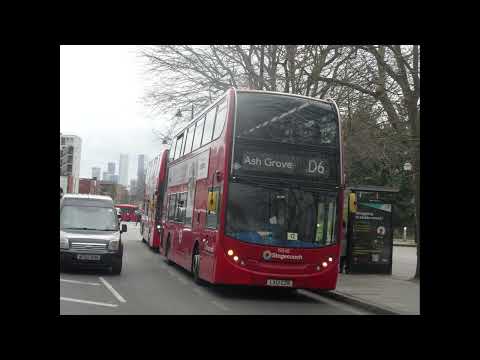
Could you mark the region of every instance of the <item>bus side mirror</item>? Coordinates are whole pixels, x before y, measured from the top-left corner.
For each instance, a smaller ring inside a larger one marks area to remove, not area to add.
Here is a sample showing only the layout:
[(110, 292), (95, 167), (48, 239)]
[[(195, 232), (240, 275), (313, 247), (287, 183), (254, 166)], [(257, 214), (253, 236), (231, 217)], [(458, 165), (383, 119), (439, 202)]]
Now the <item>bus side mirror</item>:
[(127, 226), (126, 224), (122, 224), (121, 228), (121, 232), (124, 233), (128, 232), (127, 231)]

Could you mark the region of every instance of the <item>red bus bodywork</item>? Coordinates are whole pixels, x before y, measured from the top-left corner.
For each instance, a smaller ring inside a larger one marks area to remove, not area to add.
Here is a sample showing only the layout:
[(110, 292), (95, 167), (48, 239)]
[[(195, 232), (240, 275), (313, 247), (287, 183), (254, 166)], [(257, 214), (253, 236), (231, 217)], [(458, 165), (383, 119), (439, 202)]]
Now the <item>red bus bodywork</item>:
[(138, 210), (138, 206), (133, 205), (129, 204), (117, 204), (114, 206), (121, 209), (121, 221), (130, 222), (135, 222), (137, 217), (135, 211)]
[(150, 248), (157, 250), (160, 245), (161, 230), (159, 229), (161, 213), (163, 208), (163, 197), (165, 188), (164, 187), (166, 179), (168, 155), (168, 150), (165, 150), (152, 160), (150, 162), (147, 167), (145, 188), (144, 213), (142, 220), (141, 230), (142, 240), (148, 244)]
[[(224, 96), (194, 119), (199, 119), (210, 109), (225, 98), (227, 102), (227, 114), (224, 127), (219, 137), (184, 156), (169, 162), (165, 166), (164, 174), (168, 177), (168, 184), (165, 189), (161, 222), (160, 253), (165, 255), (168, 247), (167, 258), (192, 272), (192, 255), (197, 247), (200, 253), (200, 265), (199, 278), (213, 284), (234, 284), (266, 286), (269, 279), (292, 280), (294, 288), (324, 289), (328, 290), (335, 289), (338, 275), (338, 266), (341, 240), (343, 236), (342, 220), (343, 208), (343, 191), (344, 183), (340, 126), (338, 126), (340, 149), (339, 165), (340, 171), (340, 183), (337, 190), (338, 198), (336, 210), (336, 244), (318, 248), (293, 248), (254, 244), (241, 241), (230, 237), (225, 234), (226, 213), (232, 157), (234, 124), (236, 112), (236, 89), (229, 89)], [(172, 174), (172, 169), (181, 170), (182, 164), (187, 164), (202, 156), (208, 158), (208, 176), (195, 181), (195, 193), (191, 226), (168, 219), (169, 194), (188, 192), (188, 184), (173, 181), (180, 171)], [(218, 225), (216, 229), (206, 227), (208, 188), (220, 187), (220, 203)], [(267, 254), (274, 254), (280, 261), (263, 261)], [(227, 253), (233, 249), (234, 256), (238, 256), (237, 262)], [(340, 125), (339, 115), (337, 108), (337, 118)], [(175, 136), (172, 149), (175, 149)], [(324, 262), (327, 266), (323, 267)]]

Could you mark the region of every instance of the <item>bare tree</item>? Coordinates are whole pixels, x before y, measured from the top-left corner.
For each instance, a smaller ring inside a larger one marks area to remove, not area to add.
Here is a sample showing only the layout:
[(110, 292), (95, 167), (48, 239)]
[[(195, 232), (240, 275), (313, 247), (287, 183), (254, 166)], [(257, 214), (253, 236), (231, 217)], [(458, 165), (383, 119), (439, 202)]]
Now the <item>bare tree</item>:
[[(419, 195), (420, 165), (419, 144), (420, 134), (419, 117), (420, 83), (419, 46), (381, 45), (377, 46), (309, 45), (213, 45), (207, 46), (171, 45), (145, 47), (140, 54), (147, 60), (150, 73), (157, 80), (145, 97), (146, 102), (159, 111), (164, 112), (195, 106), (196, 111), (203, 108), (230, 87), (287, 92), (321, 98), (335, 98), (342, 115), (351, 124), (362, 117), (350, 116), (366, 107), (376, 122), (364, 130), (369, 136), (384, 137), (383, 147), (411, 157), (414, 166), (416, 215), (417, 223), (420, 224), (420, 200)], [(403, 158), (390, 151), (378, 151), (372, 143), (372, 149), (368, 148), (368, 142), (364, 142), (363, 151), (351, 155), (362, 156), (366, 154), (386, 154), (381, 158), (370, 158), (383, 164), (385, 177), (395, 170)], [(417, 253), (419, 256), (420, 233), (417, 225)], [(163, 139), (170, 140), (172, 133), (162, 132)], [(419, 277), (420, 262), (418, 256), (416, 277)], [(178, 119), (174, 119), (170, 128), (178, 124)]]

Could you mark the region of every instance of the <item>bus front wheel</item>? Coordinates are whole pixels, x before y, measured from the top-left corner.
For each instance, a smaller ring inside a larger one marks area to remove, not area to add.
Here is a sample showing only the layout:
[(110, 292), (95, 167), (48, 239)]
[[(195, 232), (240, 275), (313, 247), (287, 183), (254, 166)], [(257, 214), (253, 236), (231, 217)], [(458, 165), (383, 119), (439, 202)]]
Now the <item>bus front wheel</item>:
[(170, 248), (170, 236), (169, 234), (165, 243), (164, 256), (165, 254), (166, 261), (168, 265), (172, 265), (173, 262), (168, 258), (168, 256)]

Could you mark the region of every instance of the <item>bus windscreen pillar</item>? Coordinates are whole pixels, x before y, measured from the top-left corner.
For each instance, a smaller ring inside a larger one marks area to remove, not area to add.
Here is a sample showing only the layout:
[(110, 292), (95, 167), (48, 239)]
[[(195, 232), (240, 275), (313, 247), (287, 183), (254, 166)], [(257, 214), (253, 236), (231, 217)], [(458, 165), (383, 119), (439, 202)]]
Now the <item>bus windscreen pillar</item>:
[(351, 192), (350, 196), (348, 216), (348, 238), (347, 265), (349, 273), (392, 274), (393, 235), (392, 216), (393, 208), (391, 200), (385, 199), (385, 193), (389, 193), (398, 192), (398, 190), (381, 187), (362, 186), (349, 188)]

